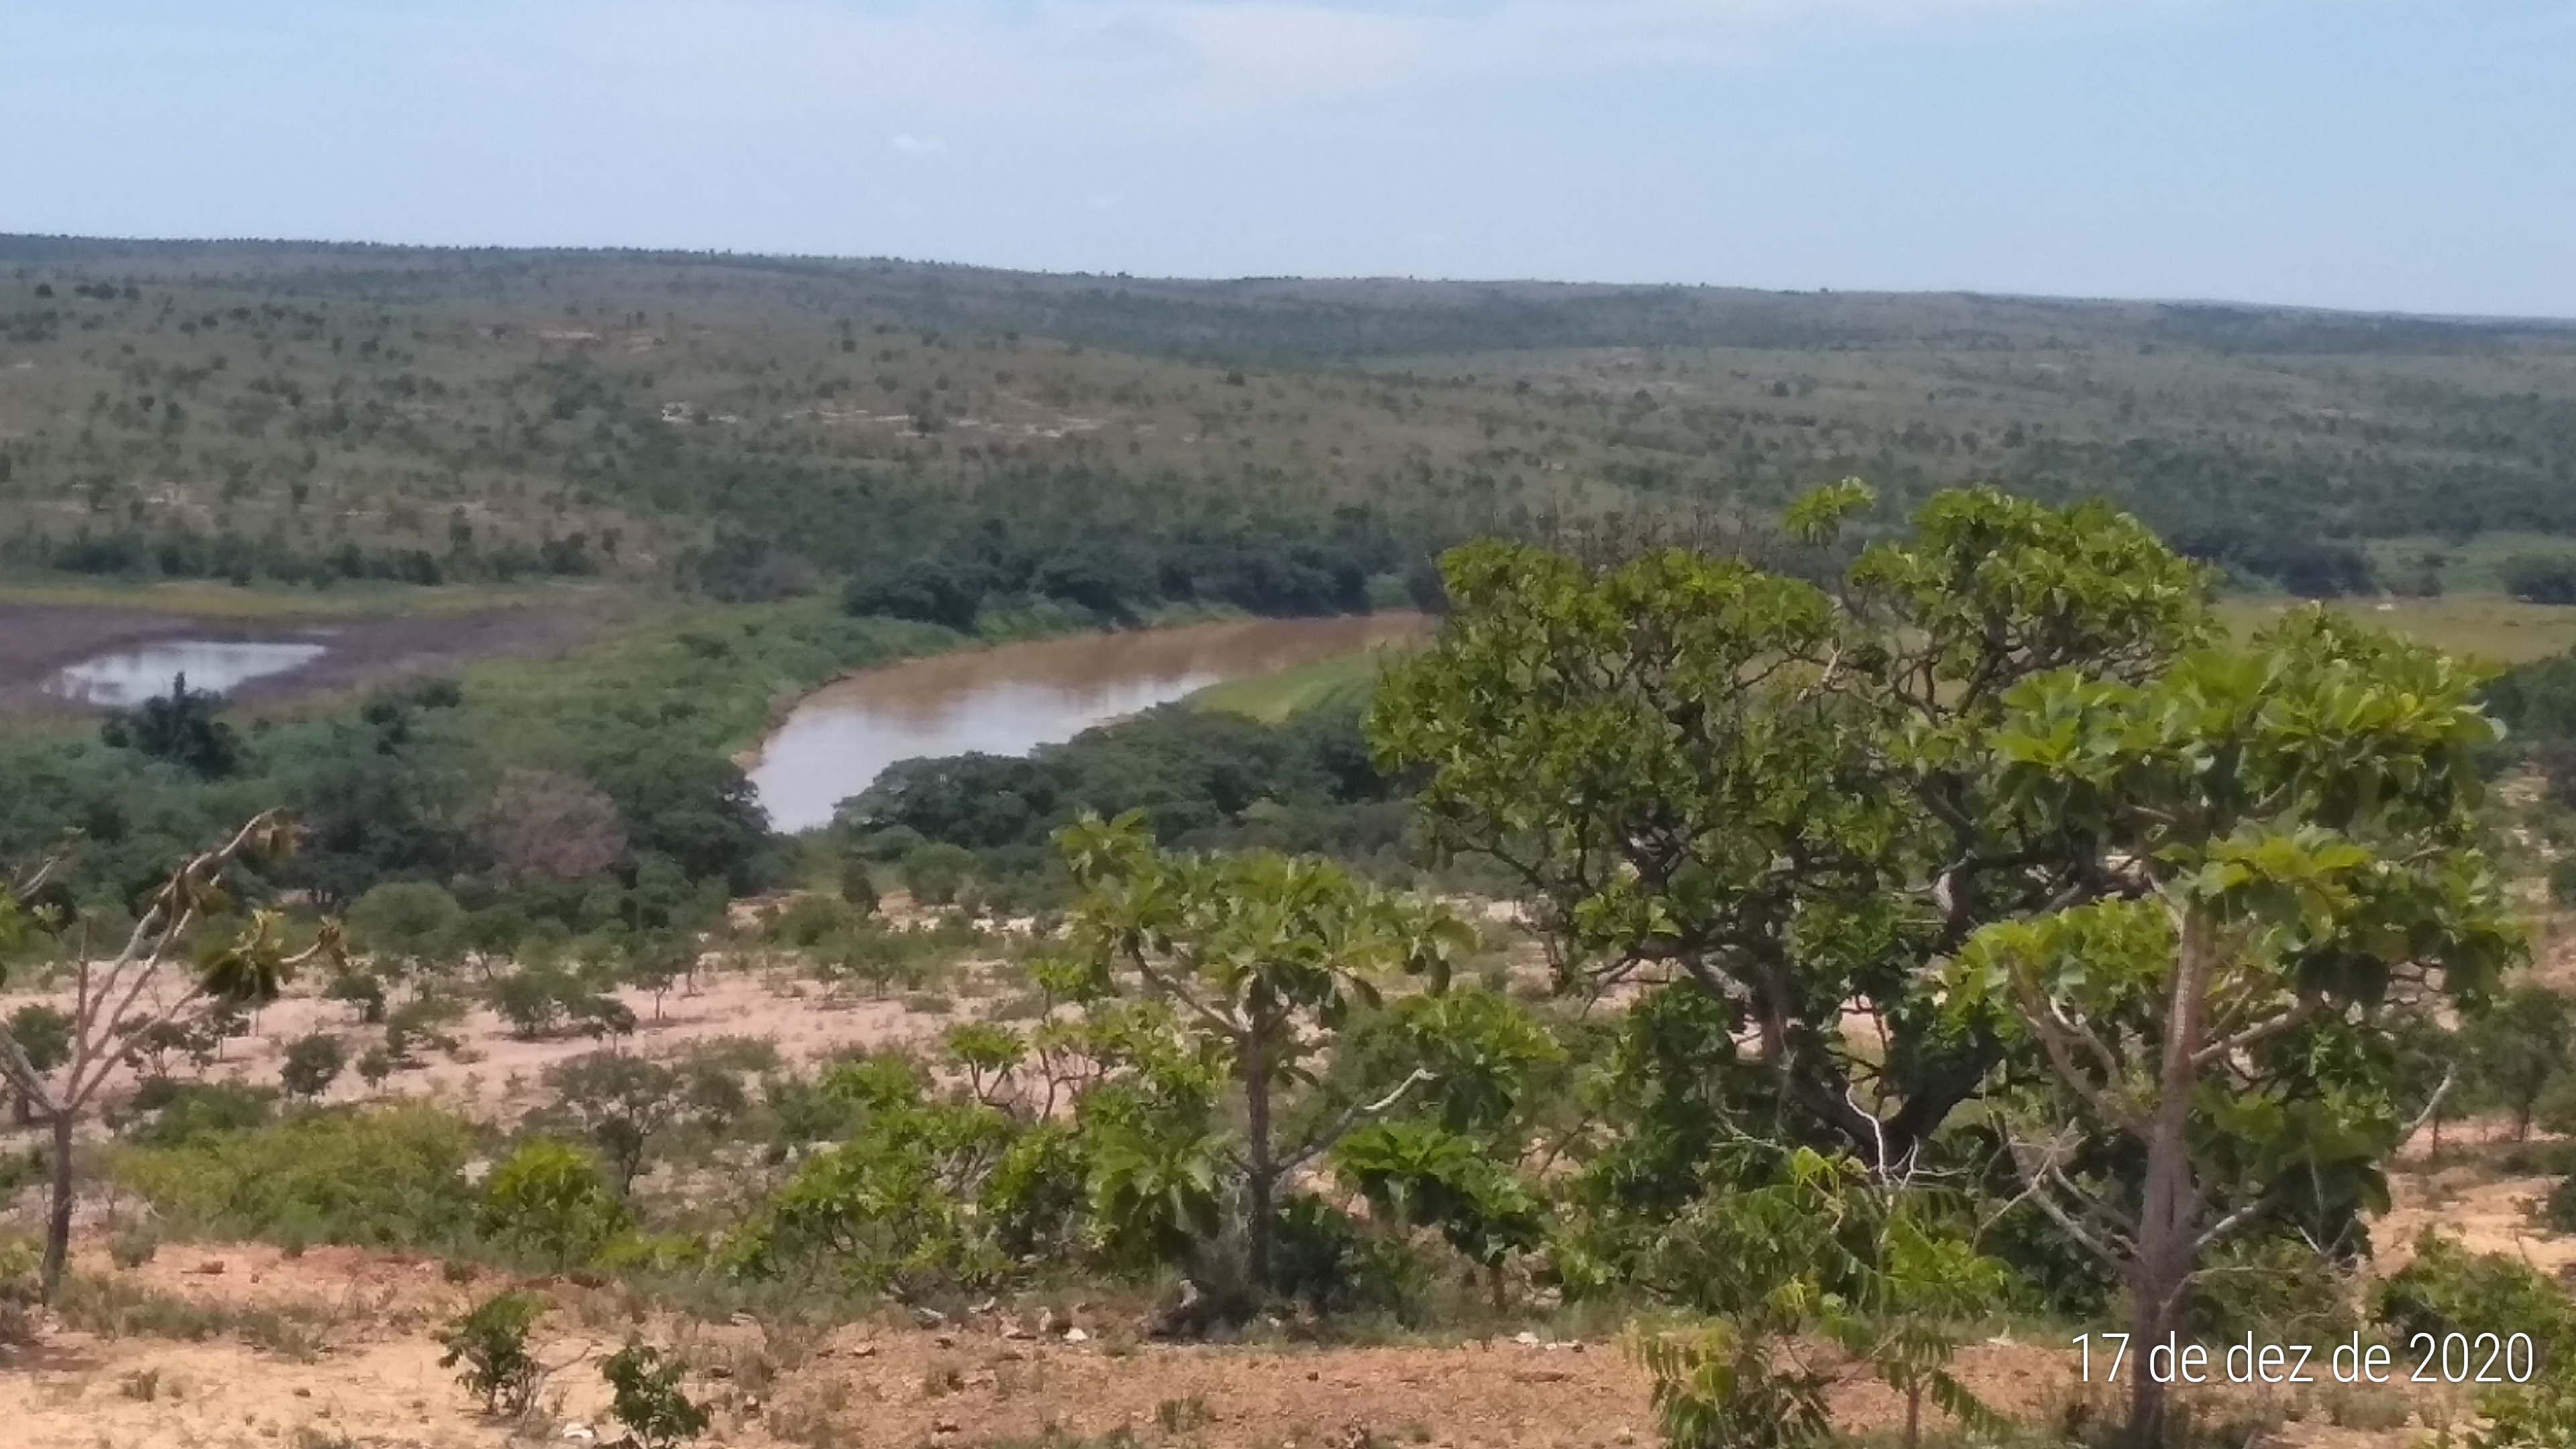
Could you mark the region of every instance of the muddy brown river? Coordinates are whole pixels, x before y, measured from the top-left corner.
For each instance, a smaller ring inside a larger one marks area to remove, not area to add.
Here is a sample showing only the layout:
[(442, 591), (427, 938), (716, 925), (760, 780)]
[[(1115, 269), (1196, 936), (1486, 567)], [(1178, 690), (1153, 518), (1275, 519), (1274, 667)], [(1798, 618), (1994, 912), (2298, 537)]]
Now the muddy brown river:
[(854, 675), (804, 698), (764, 744), (748, 773), (776, 829), (794, 833), (828, 824), (838, 803), (864, 790), (887, 767), (902, 760), (976, 752), (1016, 756), (1228, 679), (1265, 674), (1426, 633), (1430, 622), (1420, 615), (1395, 613), (1346, 618), (1220, 623), (1010, 644), (910, 661)]

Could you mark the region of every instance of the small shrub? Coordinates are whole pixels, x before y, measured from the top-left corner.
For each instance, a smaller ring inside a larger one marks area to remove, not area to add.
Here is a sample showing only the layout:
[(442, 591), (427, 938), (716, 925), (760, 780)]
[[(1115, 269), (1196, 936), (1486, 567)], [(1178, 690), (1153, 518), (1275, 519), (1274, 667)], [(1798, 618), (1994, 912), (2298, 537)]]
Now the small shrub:
[(25, 1343), (32, 1335), (41, 1289), (39, 1273), (41, 1257), (34, 1244), (17, 1236), (0, 1237), (0, 1347)]
[(380, 1025), (385, 1021), (387, 1001), (381, 980), (370, 972), (349, 971), (334, 977), (323, 993), (326, 999), (357, 1007), (359, 1025)]
[(483, 1230), (495, 1241), (543, 1257), (559, 1269), (589, 1262), (630, 1226), (631, 1217), (588, 1154), (562, 1143), (539, 1139), (525, 1143), (495, 1170), (485, 1187), (482, 1215)]
[(160, 1369), (148, 1367), (131, 1371), (124, 1375), (119, 1382), (119, 1392), (124, 1397), (141, 1402), (153, 1402), (158, 1398), (162, 1382)]
[(839, 890), (841, 900), (862, 916), (874, 916), (879, 910), (882, 901), (865, 862), (854, 857), (843, 862), (840, 873)]
[(913, 848), (903, 859), (900, 869), (905, 884), (917, 903), (929, 906), (944, 906), (955, 902), (976, 868), (977, 862), (971, 851), (950, 842), (932, 842)]
[(2549, 893), (2553, 903), (2563, 906), (2576, 903), (2576, 855), (2560, 859), (2551, 866), (2547, 878)]
[(460, 1385), (481, 1399), (487, 1413), (519, 1416), (532, 1407), (544, 1373), (529, 1344), (530, 1333), (547, 1308), (545, 1300), (532, 1293), (510, 1289), (485, 1300), (451, 1323), (438, 1339), (445, 1351), (438, 1365), (455, 1371)]
[(470, 1224), (474, 1198), (461, 1173), (474, 1145), (471, 1125), (424, 1105), (398, 1104), (367, 1109), (326, 1109), (255, 1131), (196, 1133), (177, 1146), (123, 1148), (111, 1157), (111, 1173), (186, 1231), (274, 1240), (291, 1237), (375, 1246), (428, 1247), (455, 1240)]
[(120, 1231), (112, 1237), (109, 1244), (110, 1259), (118, 1269), (130, 1271), (148, 1264), (157, 1253), (159, 1242), (157, 1234), (147, 1227), (137, 1226)]
[(280, 1085), (289, 1096), (309, 1100), (319, 1098), (338, 1077), (347, 1062), (345, 1046), (339, 1037), (327, 1032), (313, 1032), (289, 1045), (280, 1069)]
[(830, 938), (847, 932), (856, 925), (861, 913), (846, 899), (811, 893), (797, 896), (768, 921), (766, 933), (770, 941), (800, 949), (811, 949)]
[(2359, 1327), (2355, 1295), (2345, 1275), (2333, 1263), (2300, 1240), (2277, 1238), (2232, 1241), (2211, 1252), (2206, 1278), (2188, 1312), (2186, 1329), (2217, 1340), (2234, 1341), (2250, 1335), (2262, 1342), (2311, 1343), (2341, 1340)]
[(235, 1082), (193, 1083), (165, 1081), (138, 1091), (133, 1104), (142, 1115), (126, 1128), (124, 1135), (128, 1142), (145, 1147), (179, 1147), (224, 1134), (248, 1131), (268, 1125), (273, 1120), (276, 1091)]
[(665, 1449), (701, 1435), (710, 1423), (705, 1409), (687, 1398), (679, 1386), (686, 1364), (632, 1339), (602, 1365), (602, 1374), (613, 1390), (612, 1417), (627, 1430), (620, 1449)]

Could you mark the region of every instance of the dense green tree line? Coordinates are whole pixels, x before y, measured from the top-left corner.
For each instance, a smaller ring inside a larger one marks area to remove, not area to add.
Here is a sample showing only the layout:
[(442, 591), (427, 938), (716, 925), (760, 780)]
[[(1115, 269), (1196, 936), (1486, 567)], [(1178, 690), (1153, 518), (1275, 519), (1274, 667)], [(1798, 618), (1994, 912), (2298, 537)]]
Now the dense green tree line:
[(1360, 860), (1387, 860), (1403, 850), (1408, 812), (1399, 783), (1377, 769), (1360, 728), (1360, 707), (1354, 704), (1307, 710), (1275, 725), (1177, 704), (1096, 729), (1023, 758), (974, 754), (902, 762), (841, 807), (835, 827), (866, 855), (895, 861), (927, 842), (973, 851), (992, 878), (1026, 878), (1053, 865), (1053, 834), (1086, 813), (1115, 816), (1133, 812), (1157, 840), (1193, 849), (1264, 847)]

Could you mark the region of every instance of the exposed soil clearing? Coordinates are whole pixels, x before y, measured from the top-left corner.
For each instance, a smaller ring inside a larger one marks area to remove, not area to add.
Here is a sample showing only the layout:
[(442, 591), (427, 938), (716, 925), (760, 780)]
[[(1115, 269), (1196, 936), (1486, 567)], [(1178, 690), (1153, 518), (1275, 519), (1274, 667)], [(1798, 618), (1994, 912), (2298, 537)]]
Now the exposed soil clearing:
[(124, 607), (0, 602), (0, 712), (72, 714), (92, 708), (48, 692), (45, 686), (64, 668), (104, 653), (178, 640), (311, 642), (325, 646), (325, 653), (300, 667), (252, 680), (229, 693), (239, 702), (274, 702), (394, 678), (452, 671), (478, 658), (560, 652), (581, 640), (596, 623), (591, 611), (563, 604), (511, 607), (469, 613), (391, 617), (242, 619), (208, 617)]

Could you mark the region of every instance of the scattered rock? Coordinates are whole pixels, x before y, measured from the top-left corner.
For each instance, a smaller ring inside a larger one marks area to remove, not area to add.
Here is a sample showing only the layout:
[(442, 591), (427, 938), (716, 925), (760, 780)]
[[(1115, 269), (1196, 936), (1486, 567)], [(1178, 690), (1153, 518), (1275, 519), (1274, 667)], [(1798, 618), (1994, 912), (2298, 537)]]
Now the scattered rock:
[(1031, 1336), (1027, 1329), (1016, 1322), (1006, 1322), (1000, 1330), (1000, 1336), (1006, 1340), (1025, 1340)]
[(949, 1417), (941, 1417), (933, 1420), (932, 1428), (934, 1433), (943, 1434), (953, 1434), (960, 1431), (960, 1424), (956, 1419)]
[(1541, 1345), (1541, 1340), (1535, 1332), (1524, 1330), (1514, 1335), (1513, 1341), (1520, 1346), (1535, 1347)]
[(1087, 1341), (1089, 1336), (1084, 1330), (1078, 1327), (1067, 1328), (1063, 1336), (1064, 1342), (1077, 1344)]
[(955, 1337), (950, 1334), (943, 1333), (935, 1336), (933, 1341), (936, 1346), (943, 1349), (955, 1347)]
[(850, 1350), (850, 1357), (865, 1359), (874, 1357), (878, 1351), (876, 1343), (871, 1342), (857, 1345)]
[(948, 1323), (946, 1315), (935, 1309), (924, 1307), (914, 1307), (913, 1316), (917, 1326), (925, 1329), (936, 1328)]
[(226, 1263), (221, 1260), (209, 1259), (201, 1262), (189, 1271), (194, 1275), (217, 1276), (226, 1273)]
[(595, 1432), (590, 1426), (580, 1423), (571, 1423), (563, 1429), (560, 1436), (563, 1440), (585, 1443), (593, 1442), (597, 1437)]

